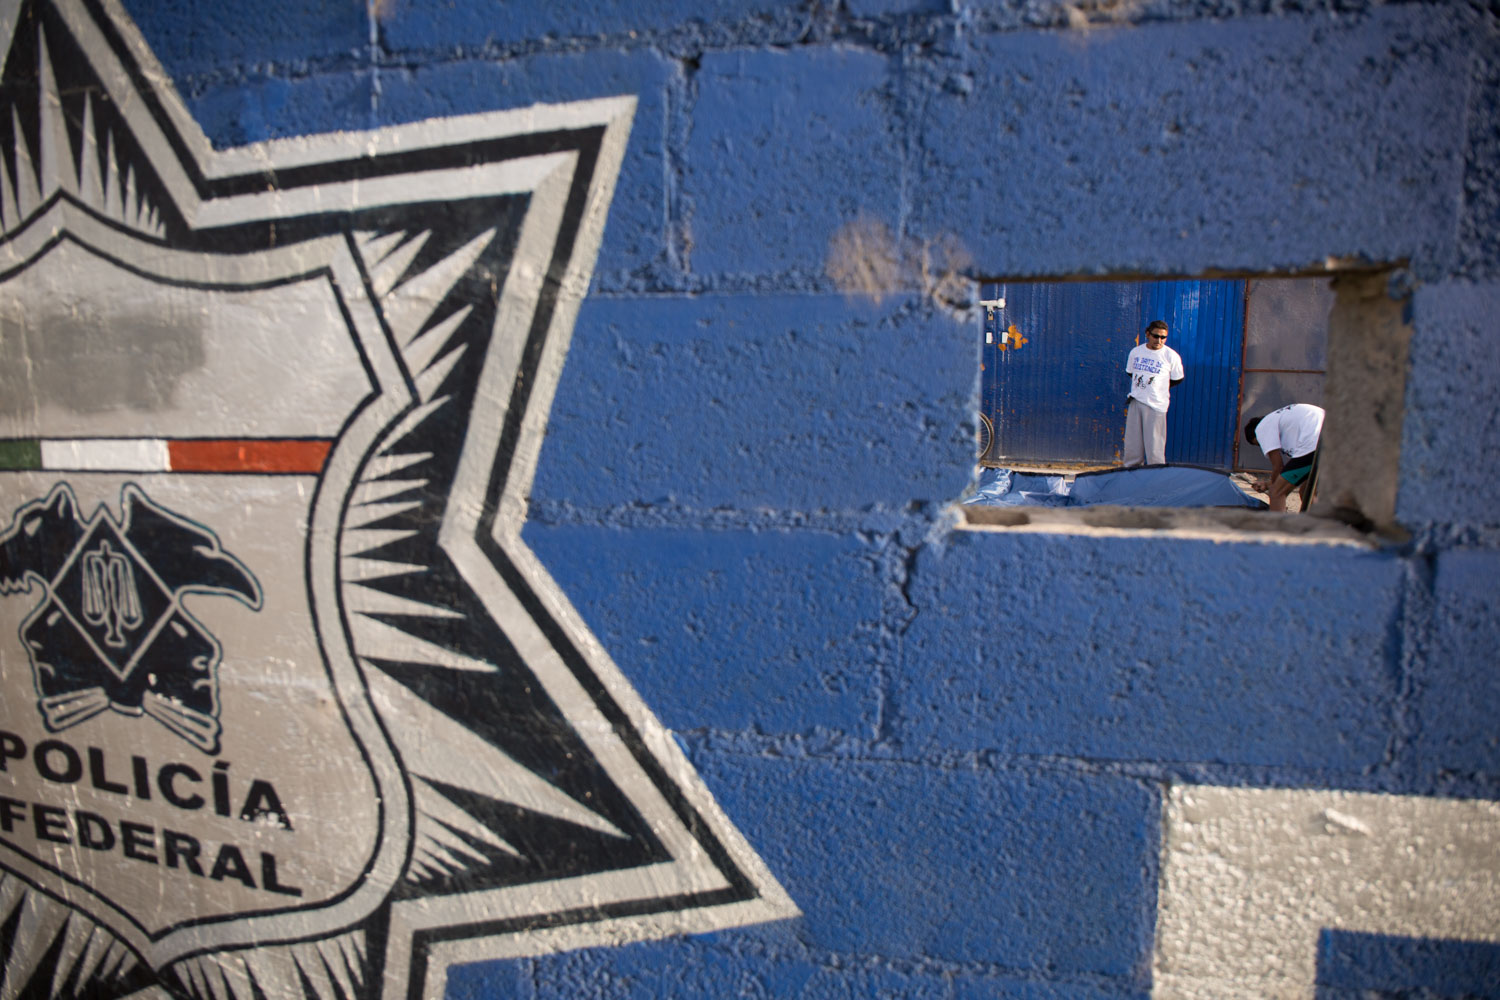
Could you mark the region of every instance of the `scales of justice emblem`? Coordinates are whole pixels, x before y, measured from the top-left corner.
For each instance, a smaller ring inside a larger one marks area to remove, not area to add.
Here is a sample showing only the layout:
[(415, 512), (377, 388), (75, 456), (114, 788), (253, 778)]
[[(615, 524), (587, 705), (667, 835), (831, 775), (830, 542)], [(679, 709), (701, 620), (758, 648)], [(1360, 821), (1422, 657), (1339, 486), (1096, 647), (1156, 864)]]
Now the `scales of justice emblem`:
[(449, 964), (717, 929), (790, 916), (798, 912), (521, 537), (532, 474), (625, 149), (635, 100), (618, 96), (213, 150), (124, 11), (102, 0), (29, 0), (0, 6), (0, 767), (0, 919), (4, 990), (44, 996), (413, 997), (442, 995)]

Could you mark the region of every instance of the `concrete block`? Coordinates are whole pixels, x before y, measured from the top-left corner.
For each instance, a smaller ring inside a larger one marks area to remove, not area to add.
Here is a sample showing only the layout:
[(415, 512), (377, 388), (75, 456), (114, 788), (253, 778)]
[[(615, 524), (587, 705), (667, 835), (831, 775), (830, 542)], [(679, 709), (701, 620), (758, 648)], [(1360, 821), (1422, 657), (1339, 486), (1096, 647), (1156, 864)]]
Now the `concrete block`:
[(895, 225), (901, 197), (901, 140), (890, 107), (888, 59), (872, 52), (835, 47), (792, 51), (762, 50), (707, 54), (697, 77), (698, 97), (693, 109), (683, 189), (690, 205), (691, 267), (696, 274), (746, 276), (779, 275), (790, 272), (821, 277), (831, 241), (839, 227), (863, 215)]
[(294, 79), (257, 73), (229, 82), (212, 82), (183, 93), (184, 103), (215, 148), (228, 148), (271, 139), (368, 128), (375, 77), (370, 70), (347, 73), (326, 73)]
[(875, 18), (895, 15), (948, 14), (954, 5), (948, 0), (849, 0), (845, 5), (851, 15), (857, 18)]
[(1500, 468), (1500, 372), (1495, 363), (1497, 348), (1494, 318), (1500, 311), (1500, 285), (1451, 282), (1418, 288), (1411, 304), (1414, 330), (1410, 346), (1396, 516), (1403, 524), (1416, 525), (1434, 522), (1461, 525), (1495, 525), (1500, 522), (1493, 500), (1495, 468)]
[(1391, 738), (1395, 695), (1393, 633), (1400, 605), (1402, 568), (1395, 556), (1343, 548), (1265, 544), (959, 533), (942, 553), (923, 552), (907, 591), (917, 613), (908, 631), (889, 709), (895, 738), (912, 751), (996, 749), (1004, 752), (1153, 761), (1212, 762), (1358, 771), (1379, 763)]
[(582, 308), (555, 402), (532, 493), (533, 499), (588, 507), (673, 503), (696, 508), (730, 507), (805, 510), (904, 506), (913, 500), (943, 502), (960, 494), (972, 471), (973, 440), (965, 427), (977, 378), (977, 331), (908, 300), (877, 304), (834, 296), (704, 296), (672, 299), (589, 299)]
[(1500, 779), (1500, 727), (1494, 707), (1500, 703), (1500, 675), (1493, 667), (1496, 649), (1500, 649), (1500, 598), (1496, 597), (1495, 580), (1500, 577), (1500, 552), (1452, 550), (1438, 556), (1434, 584), (1434, 619), (1430, 646), (1420, 651), (1414, 669), (1411, 754), (1415, 765), (1425, 776), (1440, 777), (1448, 772)]
[(805, 1000), (871, 1000), (877, 998), (924, 1000), (948, 1000), (948, 983), (935, 972), (908, 973), (887, 968), (836, 965), (808, 956), (780, 957), (768, 961), (764, 955), (744, 955), (694, 942), (678, 939), (543, 958), (535, 961), (537, 1000), (570, 1000), (582, 996), (607, 997), (611, 1000), (656, 1000), (667, 997), (769, 997)]
[(805, 913), (791, 928), (809, 947), (849, 954), (994, 964), (1067, 978), (1082, 973), (1124, 977), (1142, 964), (1151, 947), (1158, 803), (1156, 794), (1133, 780), (1113, 777), (929, 767), (909, 764), (699, 754), (694, 762), (716, 796)]
[(664, 158), (667, 88), (674, 71), (670, 63), (654, 52), (599, 51), (549, 55), (497, 62), (471, 60), (433, 63), (410, 70), (382, 72), (376, 119), (383, 124), (579, 100), (630, 95), (638, 100), (628, 145), (607, 219), (603, 243), (595, 270), (597, 283), (620, 283), (628, 273), (646, 267), (663, 251), (665, 207)]
[(1484, 941), (1465, 941), (1398, 937), (1325, 929), (1318, 939), (1318, 990), (1315, 1000), (1363, 1000), (1370, 997), (1442, 997), (1489, 998), (1500, 997), (1500, 945)]
[(1500, 22), (1491, 16), (1478, 26), (1475, 43), (1477, 51), (1490, 55), (1474, 59), (1470, 104), (1468, 149), (1463, 187), (1464, 210), (1460, 231), (1460, 272), (1472, 280), (1500, 280), (1500, 129), (1495, 128), (1500, 115), (1500, 60), (1492, 55), (1500, 49)]
[(1464, 114), (1472, 49), (1469, 15), (1460, 8), (1383, 8), (1343, 22), (1320, 16), (1149, 24), (1062, 32), (1015, 32), (981, 37), (974, 43), (973, 88), (966, 94), (937, 89), (926, 99), (913, 195), (914, 231), (929, 236), (950, 231), (969, 247), (981, 272), (1019, 276), (1100, 272), (1199, 273), (1208, 268), (1265, 270), (1319, 265), (1331, 255), (1390, 261), (1411, 257), (1424, 273), (1440, 273), (1453, 259), (1466, 133)]
[(447, 970), (447, 987), (444, 1000), (536, 1000), (536, 993), (529, 962), (508, 960), (449, 966)]
[(884, 584), (866, 560), (868, 550), (855, 539), (806, 532), (639, 529), (628, 531), (589, 525), (545, 525), (531, 522), (523, 535), (647, 703), (670, 729), (711, 728), (797, 734), (822, 729), (864, 736), (873, 728), (877, 697), (872, 651)]
[(226, 19), (224, 5), (213, 0), (126, 0), (125, 6), (159, 61), (180, 88), (194, 75), (209, 74), (220, 77), (272, 63), (285, 64), (308, 60), (347, 60), (364, 64), (369, 60), (370, 30), (366, 4), (343, 0), (263, 0)]
[(1002, 975), (983, 976), (968, 974), (955, 976), (952, 1000), (993, 1000), (999, 996), (1009, 1000), (1149, 1000), (1150, 989), (1130, 979), (1122, 979), (1116, 984), (1051, 982), (1044, 980), (1021, 980)]
[(643, 3), (626, 0), (602, 0), (592, 3), (576, 0), (523, 5), (505, 4), (496, 0), (473, 3), (430, 5), (398, 3), (381, 22), (382, 39), (393, 49), (446, 49), (491, 46), (506, 47), (545, 39), (628, 36), (675, 29), (687, 24), (732, 26), (736, 22), (753, 17), (797, 16), (797, 5), (775, 0), (651, 0)]

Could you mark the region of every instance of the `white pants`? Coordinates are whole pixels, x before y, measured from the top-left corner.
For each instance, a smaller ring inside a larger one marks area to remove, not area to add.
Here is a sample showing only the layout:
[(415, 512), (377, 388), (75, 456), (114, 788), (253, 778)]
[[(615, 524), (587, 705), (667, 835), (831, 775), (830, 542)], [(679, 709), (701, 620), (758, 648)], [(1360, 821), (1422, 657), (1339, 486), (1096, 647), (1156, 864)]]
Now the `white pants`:
[(1152, 465), (1165, 465), (1166, 413), (1155, 410), (1131, 396), (1127, 409), (1123, 453), (1123, 467), (1131, 467), (1143, 464)]

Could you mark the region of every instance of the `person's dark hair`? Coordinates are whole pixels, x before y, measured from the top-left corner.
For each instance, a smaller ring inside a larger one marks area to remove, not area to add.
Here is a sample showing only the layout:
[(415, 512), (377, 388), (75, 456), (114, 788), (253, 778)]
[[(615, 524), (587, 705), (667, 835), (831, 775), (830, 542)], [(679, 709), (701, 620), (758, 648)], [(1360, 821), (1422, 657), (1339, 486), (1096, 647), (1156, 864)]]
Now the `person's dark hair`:
[(1251, 444), (1257, 444), (1255, 432), (1258, 425), (1263, 418), (1261, 417), (1256, 417), (1249, 420), (1245, 425), (1244, 432), (1246, 441)]
[(1158, 319), (1151, 322), (1146, 329), (1146, 333), (1149, 333), (1154, 330), (1169, 331), (1168, 324), (1163, 320)]

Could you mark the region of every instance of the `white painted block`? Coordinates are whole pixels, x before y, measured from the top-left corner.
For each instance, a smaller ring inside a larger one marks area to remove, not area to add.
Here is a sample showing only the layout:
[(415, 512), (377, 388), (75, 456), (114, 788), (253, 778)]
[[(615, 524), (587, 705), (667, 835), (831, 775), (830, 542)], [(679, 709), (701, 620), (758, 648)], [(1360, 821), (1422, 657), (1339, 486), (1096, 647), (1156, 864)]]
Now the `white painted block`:
[(1326, 928), (1373, 934), (1491, 942), (1500, 941), (1500, 803), (1334, 791), (1175, 786), (1165, 803), (1152, 995), (1155, 1000), (1310, 1000), (1315, 996), (1318, 933)]

